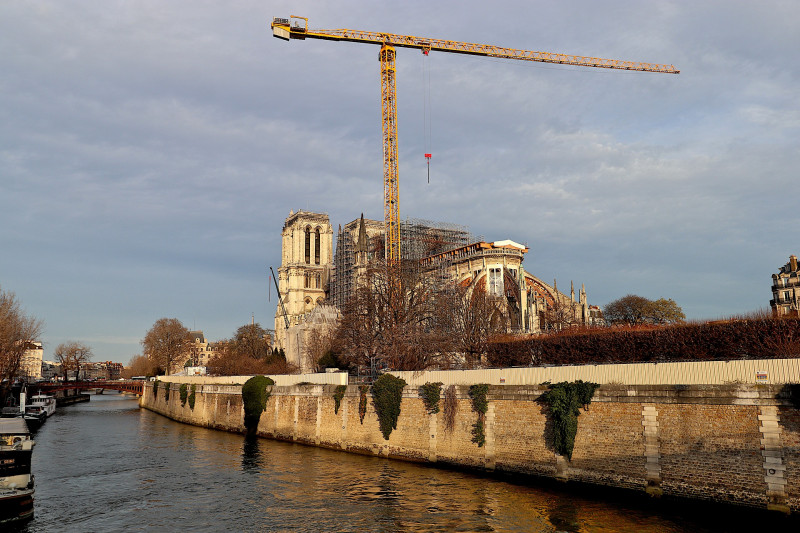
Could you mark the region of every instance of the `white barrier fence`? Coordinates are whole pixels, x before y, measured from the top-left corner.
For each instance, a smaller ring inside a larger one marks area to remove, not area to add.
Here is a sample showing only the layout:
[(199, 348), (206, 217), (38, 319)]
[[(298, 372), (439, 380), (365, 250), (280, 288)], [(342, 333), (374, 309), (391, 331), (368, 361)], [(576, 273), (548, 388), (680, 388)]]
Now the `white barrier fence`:
[[(414, 388), (428, 382), (441, 382), (444, 386), (483, 383), (495, 385), (537, 385), (547, 381), (554, 382), (582, 380), (602, 384), (647, 385), (701, 385), (744, 384), (773, 384), (800, 383), (800, 359), (766, 359), (760, 360), (712, 361), (665, 363), (605, 364), (574, 366), (435, 371), (394, 371), (390, 373), (403, 379)], [(277, 386), (291, 386), (303, 383), (322, 385), (348, 385), (348, 375), (344, 372), (269, 376)], [(160, 376), (158, 380), (175, 383), (200, 384), (244, 384), (251, 376)]]
[[(320, 385), (348, 385), (348, 378), (346, 372), (337, 372), (333, 373), (294, 374), (282, 375), (268, 375), (274, 381), (276, 386), (290, 386), (302, 383), (308, 383)], [(231, 384), (243, 385), (253, 375), (246, 376), (159, 376), (158, 380), (164, 382), (194, 384), (216, 384), (220, 385)]]
[(441, 382), (444, 386), (483, 383), (495, 385), (534, 385), (549, 381), (553, 383), (580, 380), (603, 384), (646, 385), (715, 385), (739, 383), (746, 384), (771, 384), (800, 383), (800, 359), (767, 359), (761, 360), (713, 361), (665, 363), (607, 364), (572, 366), (443, 371), (391, 372), (394, 376), (401, 377), (413, 388), (428, 382)]

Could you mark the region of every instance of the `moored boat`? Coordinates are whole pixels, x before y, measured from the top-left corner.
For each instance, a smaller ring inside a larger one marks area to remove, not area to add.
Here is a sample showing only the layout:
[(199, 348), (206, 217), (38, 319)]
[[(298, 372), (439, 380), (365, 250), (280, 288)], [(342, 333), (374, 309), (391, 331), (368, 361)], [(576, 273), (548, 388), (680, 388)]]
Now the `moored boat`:
[(30, 408), (26, 407), (26, 412), (24, 413), (23, 418), (31, 431), (37, 430), (44, 422), (47, 418), (47, 414), (43, 408), (39, 407)]
[(31, 463), (32, 451), (34, 444), (25, 421), (21, 418), (0, 418), (0, 524), (31, 519), (33, 515), (34, 478), (31, 472)]
[(55, 413), (56, 407), (56, 400), (53, 396), (42, 394), (30, 396), (30, 402), (25, 409), (26, 414), (30, 412), (37, 415), (41, 412), (44, 412), (46, 418)]

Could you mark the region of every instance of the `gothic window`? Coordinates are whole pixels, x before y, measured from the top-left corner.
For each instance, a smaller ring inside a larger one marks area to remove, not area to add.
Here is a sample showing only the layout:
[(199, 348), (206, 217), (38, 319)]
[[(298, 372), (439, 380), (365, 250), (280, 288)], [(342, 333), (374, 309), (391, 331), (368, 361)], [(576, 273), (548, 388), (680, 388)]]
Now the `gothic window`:
[(490, 268), (488, 274), (488, 294), (499, 297), (503, 295), (503, 285), (502, 268), (498, 267)]
[(315, 231), (315, 264), (320, 265), (320, 244), (321, 240), (320, 233), (320, 228), (318, 227)]
[(311, 238), (310, 227), (306, 227), (305, 232), (305, 263), (310, 264), (311, 260)]

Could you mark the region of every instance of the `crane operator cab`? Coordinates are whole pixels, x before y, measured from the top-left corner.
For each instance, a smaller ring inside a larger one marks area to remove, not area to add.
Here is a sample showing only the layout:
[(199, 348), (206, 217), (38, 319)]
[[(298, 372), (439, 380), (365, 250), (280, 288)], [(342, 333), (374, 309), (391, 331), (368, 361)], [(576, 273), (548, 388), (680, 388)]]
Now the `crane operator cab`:
[(303, 39), (308, 27), (308, 19), (305, 17), (301, 17), (292, 15), (289, 19), (274, 17), (271, 26), (273, 32), (273, 36), (285, 40), (289, 40), (290, 38)]

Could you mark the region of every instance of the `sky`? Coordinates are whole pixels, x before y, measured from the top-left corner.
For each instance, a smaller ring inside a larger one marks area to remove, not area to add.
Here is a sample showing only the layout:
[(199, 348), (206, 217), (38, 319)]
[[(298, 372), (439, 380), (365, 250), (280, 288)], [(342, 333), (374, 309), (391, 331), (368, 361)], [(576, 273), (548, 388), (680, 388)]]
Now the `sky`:
[[(564, 66), (399, 49), (397, 55), (400, 216), (462, 224), (488, 241), (509, 239), (528, 245), (525, 270), (562, 288), (585, 283), (590, 304), (602, 306), (626, 294), (675, 299), (690, 319), (704, 320), (748, 313), (769, 307), (771, 275), (799, 250), (797, 188), (800, 128), (800, 3), (788, 1), (472, 1), (337, 2), (285, 1), (8, 1), (0, 3), (0, 290), (14, 292), (28, 314), (43, 320), (45, 360), (61, 342), (75, 340), (92, 346), (95, 361), (127, 362), (142, 351), (140, 341), (158, 318), (177, 318), (212, 341), (227, 338), (250, 320), (274, 328), (275, 291), (268, 286), (269, 266), (279, 267), (281, 228), (291, 209), (328, 213), (335, 228), (361, 216), (383, 219), (383, 198), (378, 46), (314, 40), (288, 42), (273, 38), (269, 25), (273, 17), (306, 16), (312, 28), (348, 28), (624, 60), (672, 64), (682, 72), (673, 75)], [(429, 183), (424, 153), (432, 153)]]

